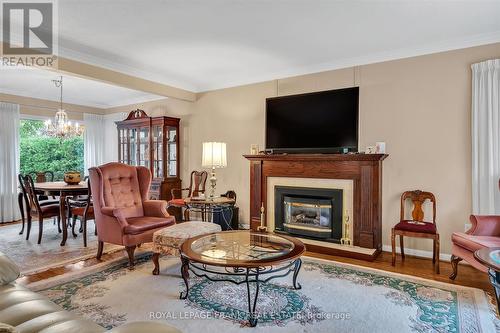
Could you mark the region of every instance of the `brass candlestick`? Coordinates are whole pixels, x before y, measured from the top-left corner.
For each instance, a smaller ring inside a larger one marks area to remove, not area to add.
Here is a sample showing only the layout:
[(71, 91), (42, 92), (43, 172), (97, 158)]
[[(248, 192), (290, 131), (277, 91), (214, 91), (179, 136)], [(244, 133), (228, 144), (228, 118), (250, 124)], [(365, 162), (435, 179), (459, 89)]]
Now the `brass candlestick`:
[(347, 208), (345, 211), (344, 225), (343, 236), (340, 241), (342, 245), (352, 245), (352, 241), (350, 238), (349, 230), (350, 220), (349, 214)]
[(267, 228), (264, 224), (265, 220), (265, 209), (262, 201), (260, 210), (261, 212), (260, 216), (261, 224), (257, 229), (257, 231), (262, 232), (267, 232)]

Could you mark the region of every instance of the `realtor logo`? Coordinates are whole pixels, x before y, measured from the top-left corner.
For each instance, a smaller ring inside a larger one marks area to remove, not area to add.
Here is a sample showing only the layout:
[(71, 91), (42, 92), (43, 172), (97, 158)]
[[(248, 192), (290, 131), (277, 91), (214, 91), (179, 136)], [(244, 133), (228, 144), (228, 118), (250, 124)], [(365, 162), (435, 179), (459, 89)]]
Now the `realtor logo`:
[(25, 2), (15, 1), (0, 1), (2, 10), (2, 50), (1, 54), (2, 58), (2, 65), (13, 66), (19, 65), (28, 66), (53, 67), (55, 59), (56, 23), (56, 17), (57, 13), (55, 0)]

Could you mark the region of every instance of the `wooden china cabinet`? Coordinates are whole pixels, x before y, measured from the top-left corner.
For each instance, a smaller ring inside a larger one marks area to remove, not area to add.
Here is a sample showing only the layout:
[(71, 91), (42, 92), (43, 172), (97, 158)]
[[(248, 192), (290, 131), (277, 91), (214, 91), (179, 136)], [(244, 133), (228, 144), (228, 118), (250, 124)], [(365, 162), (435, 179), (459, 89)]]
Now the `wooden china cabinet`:
[(131, 112), (125, 120), (116, 122), (118, 133), (119, 162), (136, 166), (144, 166), (150, 169), (153, 178), (150, 193), (151, 199), (171, 200), (171, 190), (175, 188), (180, 190), (181, 186), (180, 171), (179, 118), (175, 118), (163, 116), (157, 117), (150, 117), (142, 110), (138, 109)]

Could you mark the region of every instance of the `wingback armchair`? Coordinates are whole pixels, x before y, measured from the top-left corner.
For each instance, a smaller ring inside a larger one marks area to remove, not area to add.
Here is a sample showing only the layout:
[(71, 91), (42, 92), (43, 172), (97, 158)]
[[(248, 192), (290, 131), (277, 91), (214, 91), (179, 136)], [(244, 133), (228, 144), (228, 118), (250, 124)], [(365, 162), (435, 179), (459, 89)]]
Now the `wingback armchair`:
[(89, 173), (94, 202), (94, 212), (98, 233), (98, 249), (97, 258), (100, 259), (102, 255), (104, 242), (125, 246), (129, 259), (129, 267), (134, 268), (134, 252), (137, 245), (144, 243), (151, 242), (153, 233), (158, 230), (166, 227), (175, 224), (175, 218), (169, 215), (166, 209), (167, 202), (160, 200), (148, 200), (149, 189), (151, 182), (151, 175), (149, 169), (141, 166), (137, 167), (119, 163), (109, 163), (98, 167), (90, 168)]
[[(451, 263), (453, 271), (449, 278), (453, 280), (456, 278), (458, 271), (458, 263), (462, 260), (464, 260), (477, 269), (487, 273), (487, 268), (476, 260), (473, 255), (475, 251), (485, 247), (500, 247), (500, 216), (470, 215), (471, 228), (464, 233), (462, 232), (454, 232), (452, 235), (452, 250)], [(499, 181), (499, 188), (500, 186), (500, 179)]]

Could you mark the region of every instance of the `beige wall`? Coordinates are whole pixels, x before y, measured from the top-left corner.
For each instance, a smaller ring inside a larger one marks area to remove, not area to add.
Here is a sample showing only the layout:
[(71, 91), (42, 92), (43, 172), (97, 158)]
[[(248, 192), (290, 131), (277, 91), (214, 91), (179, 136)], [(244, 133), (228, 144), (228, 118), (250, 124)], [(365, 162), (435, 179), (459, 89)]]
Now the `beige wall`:
[[(146, 111), (155, 115), (164, 114), (182, 117), (183, 175), (186, 182), (189, 170), (199, 169), (201, 164), (201, 142), (212, 140), (228, 142), (228, 168), (218, 171), (218, 192), (233, 188), (238, 194), (242, 220), (248, 223), (249, 207), (249, 163), (240, 155), (248, 153), (251, 144), (256, 143), (262, 148), (264, 144), (264, 122), (265, 98), (275, 96), (360, 85), (360, 150), (379, 141), (386, 141), (389, 157), (384, 163), (383, 206), (383, 243), (388, 246), (390, 229), (399, 219), (399, 195), (405, 190), (418, 188), (434, 192), (438, 201), (437, 221), (442, 241), (442, 253), (451, 253), (451, 232), (464, 230), (471, 210), (471, 157), (470, 118), (471, 64), (482, 60), (500, 57), (500, 43), (485, 46), (313, 74), (203, 93), (199, 94), (196, 102), (192, 103), (169, 99), (141, 105)], [(432, 251), (431, 241), (408, 239), (405, 246), (420, 251)], [(129, 110), (137, 106), (108, 110), (114, 112)]]

